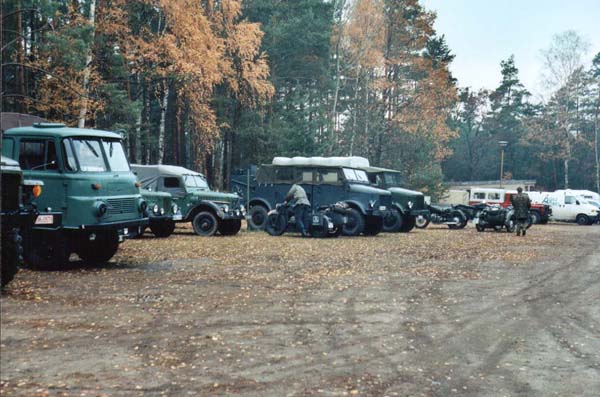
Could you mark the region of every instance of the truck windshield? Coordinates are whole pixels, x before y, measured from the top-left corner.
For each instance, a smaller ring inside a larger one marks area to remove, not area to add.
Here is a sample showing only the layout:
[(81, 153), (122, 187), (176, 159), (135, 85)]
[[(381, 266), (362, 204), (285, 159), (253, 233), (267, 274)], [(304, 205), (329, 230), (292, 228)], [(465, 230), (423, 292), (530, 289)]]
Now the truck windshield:
[(189, 188), (196, 188), (206, 190), (210, 189), (207, 182), (202, 176), (198, 175), (186, 174), (188, 175), (183, 175), (185, 185)]
[(354, 169), (344, 168), (343, 170), (345, 178), (350, 181), (355, 181), (368, 183), (369, 181), (366, 172), (362, 170), (358, 170)]
[(88, 138), (74, 138), (72, 141), (75, 154), (79, 162), (81, 172), (103, 172), (107, 171), (107, 167), (104, 158), (103, 158), (101, 145), (99, 140)]
[(128, 161), (123, 148), (121, 142), (117, 140), (104, 140), (102, 141), (106, 155), (111, 171), (128, 171), (130, 170)]
[(403, 185), (403, 181), (401, 175), (398, 173), (387, 172), (383, 174), (385, 185), (391, 187), (400, 187)]

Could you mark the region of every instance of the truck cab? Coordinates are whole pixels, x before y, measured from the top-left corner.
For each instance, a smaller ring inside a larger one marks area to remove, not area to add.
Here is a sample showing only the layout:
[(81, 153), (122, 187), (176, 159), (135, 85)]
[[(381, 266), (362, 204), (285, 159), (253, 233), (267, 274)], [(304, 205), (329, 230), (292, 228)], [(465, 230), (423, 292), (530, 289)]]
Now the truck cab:
[(301, 157), (297, 158), (276, 157), (271, 164), (264, 165), (259, 168), (256, 175), (256, 183), (250, 187), (250, 226), (256, 229), (264, 229), (267, 213), (278, 203), (283, 202), (287, 193), (293, 184), (301, 185), (306, 192), (313, 209), (343, 201), (350, 207), (347, 224), (343, 230), (343, 234), (353, 236), (361, 234), (370, 235), (376, 235), (383, 229), (383, 217), (392, 206), (391, 192), (371, 186), (366, 172), (355, 164), (348, 158), (324, 158), (320, 157), (308, 158)]
[(139, 185), (130, 169), (121, 141), (121, 136), (112, 132), (87, 129), (69, 128), (62, 124), (46, 123), (37, 123), (27, 127), (12, 128), (4, 132), (2, 143), (2, 154), (17, 160), (26, 178), (43, 181), (45, 193), (36, 199), (34, 203), (40, 211), (50, 214), (43, 222), (36, 222), (25, 245), (25, 261), (35, 267), (56, 267), (68, 262), (71, 253), (76, 253), (84, 262), (100, 264), (108, 261), (116, 252), (120, 243), (126, 237), (133, 236), (149, 223), (146, 213), (147, 205), (140, 193)]
[(544, 203), (550, 205), (552, 209), (552, 220), (571, 222), (575, 222), (581, 225), (590, 225), (598, 220), (599, 212), (597, 207), (588, 203), (586, 199), (575, 194), (575, 192), (568, 190), (558, 190), (553, 193), (548, 194), (544, 200)]
[(404, 183), (400, 172), (395, 170), (376, 167), (367, 167), (363, 169), (367, 172), (370, 181), (373, 185), (391, 192), (392, 198), (392, 207), (389, 213), (384, 219), (384, 231), (389, 232), (408, 232), (415, 227), (417, 217), (422, 217), (427, 218), (430, 213), (425, 203), (425, 196), (420, 192), (403, 188)]

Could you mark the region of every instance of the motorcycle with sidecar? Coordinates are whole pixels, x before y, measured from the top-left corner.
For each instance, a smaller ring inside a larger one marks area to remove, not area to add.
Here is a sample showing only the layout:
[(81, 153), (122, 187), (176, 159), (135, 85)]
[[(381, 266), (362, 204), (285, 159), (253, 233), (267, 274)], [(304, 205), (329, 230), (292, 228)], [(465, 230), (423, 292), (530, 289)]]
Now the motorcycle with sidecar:
[(415, 226), (422, 229), (427, 227), (429, 223), (438, 224), (445, 224), (451, 229), (462, 229), (468, 224), (468, 217), (462, 210), (458, 209), (453, 206), (450, 206), (428, 205), (429, 214), (428, 216), (422, 215), (417, 216)]
[[(339, 202), (334, 204), (321, 206), (312, 212), (308, 212), (304, 223), (310, 236), (319, 238), (332, 237), (337, 237), (342, 234), (342, 230), (344, 226), (348, 221), (348, 215), (350, 212), (350, 208), (345, 202)], [(297, 231), (296, 222), (292, 206), (288, 202), (276, 204), (275, 208), (268, 212), (265, 229), (268, 234), (274, 236), (279, 236), (288, 231)]]

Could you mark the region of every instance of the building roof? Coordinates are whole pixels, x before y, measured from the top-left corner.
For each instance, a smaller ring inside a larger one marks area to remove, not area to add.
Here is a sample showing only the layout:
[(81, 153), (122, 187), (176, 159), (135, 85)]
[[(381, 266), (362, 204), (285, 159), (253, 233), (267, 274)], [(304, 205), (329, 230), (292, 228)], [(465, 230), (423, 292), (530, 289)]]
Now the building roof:
[(87, 129), (66, 127), (64, 124), (52, 123), (35, 123), (31, 126), (12, 128), (4, 132), (4, 135), (8, 136), (15, 135), (29, 135), (55, 137), (59, 137), (64, 138), (69, 137), (82, 136), (100, 138), (119, 139), (123, 138), (118, 134), (113, 132), (93, 129)]

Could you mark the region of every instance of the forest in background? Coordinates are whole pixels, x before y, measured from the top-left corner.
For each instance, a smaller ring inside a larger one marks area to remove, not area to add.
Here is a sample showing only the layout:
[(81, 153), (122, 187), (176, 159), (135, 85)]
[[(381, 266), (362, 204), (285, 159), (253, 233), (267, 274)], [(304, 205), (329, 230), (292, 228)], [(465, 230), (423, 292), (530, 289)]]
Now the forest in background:
[(408, 186), (437, 197), (444, 190), (445, 182), (500, 178), (500, 140), (509, 142), (505, 152), (504, 178), (537, 179), (538, 185), (549, 190), (566, 187), (600, 190), (598, 151), (600, 100), (600, 53), (591, 64), (584, 64), (589, 45), (573, 31), (559, 33), (542, 53), (545, 63), (542, 73), (550, 96), (542, 101), (534, 99), (519, 80), (518, 67), (511, 56), (499, 65), (499, 87), (476, 91), (461, 86), (448, 69), (454, 57), (443, 36), (434, 29), (435, 16), (414, 0), (15, 0), (2, 3), (2, 111), (29, 113), (73, 126), (123, 131), (131, 162), (176, 164), (203, 171), (217, 188), (226, 188), (232, 170), (270, 161), (273, 156), (355, 155), (368, 157), (372, 164), (401, 170)]

